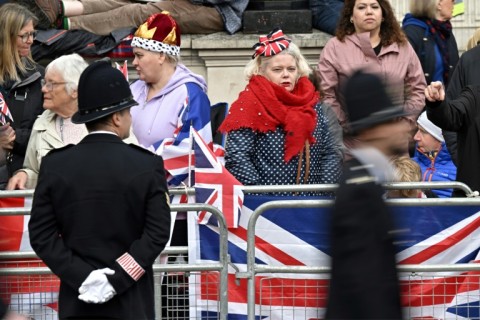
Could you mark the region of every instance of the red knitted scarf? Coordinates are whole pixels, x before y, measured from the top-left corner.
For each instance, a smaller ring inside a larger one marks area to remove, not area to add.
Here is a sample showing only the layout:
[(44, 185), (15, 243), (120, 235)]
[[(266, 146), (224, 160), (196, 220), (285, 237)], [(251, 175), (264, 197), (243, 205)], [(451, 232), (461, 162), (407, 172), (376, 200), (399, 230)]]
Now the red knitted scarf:
[(280, 125), (286, 133), (285, 144), (284, 143), (285, 154), (284, 158), (287, 163), (289, 161), (302, 150), (306, 140), (312, 144), (316, 141), (313, 135), (317, 120), (317, 114), (314, 108), (319, 99), (319, 95), (312, 84), (307, 77), (300, 77), (293, 91), (289, 92), (283, 87), (273, 83), (262, 76), (253, 76), (250, 80), (245, 90), (241, 92), (238, 99), (232, 104), (228, 115), (219, 129), (222, 133), (243, 128), (249, 128), (255, 131), (265, 133), (269, 131), (275, 131)]

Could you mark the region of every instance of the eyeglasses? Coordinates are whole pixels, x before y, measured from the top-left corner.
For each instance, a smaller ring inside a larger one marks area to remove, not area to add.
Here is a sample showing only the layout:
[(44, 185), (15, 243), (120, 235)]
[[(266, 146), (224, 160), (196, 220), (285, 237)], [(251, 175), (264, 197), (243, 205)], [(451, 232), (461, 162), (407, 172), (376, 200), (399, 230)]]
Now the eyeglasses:
[(54, 86), (59, 85), (66, 84), (70, 82), (46, 82), (43, 78), (41, 81), (41, 86), (46, 88), (48, 91), (52, 91), (54, 87)]
[(38, 31), (31, 31), (33, 32), (28, 32), (22, 35), (18, 35), (18, 37), (20, 37), (23, 43), (26, 43), (31, 36), (33, 41), (34, 39), (35, 41)]

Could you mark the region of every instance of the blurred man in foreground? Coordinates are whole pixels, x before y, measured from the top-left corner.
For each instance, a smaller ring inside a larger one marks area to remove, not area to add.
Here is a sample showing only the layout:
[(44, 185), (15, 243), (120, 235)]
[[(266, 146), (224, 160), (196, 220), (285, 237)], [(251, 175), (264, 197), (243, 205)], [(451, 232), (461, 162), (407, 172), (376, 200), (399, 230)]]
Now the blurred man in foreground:
[(331, 246), (332, 270), (326, 315), (326, 319), (402, 319), (399, 287), (396, 269), (395, 253), (391, 233), (394, 227), (390, 211), (384, 201), (384, 190), (381, 183), (395, 180), (389, 158), (403, 153), (409, 136), (409, 125), (399, 118), (406, 115), (401, 106), (394, 107), (381, 80), (377, 76), (358, 71), (350, 77), (343, 89), (350, 122), (347, 134), (351, 136), (354, 145), (351, 151), (353, 157), (345, 163), (332, 214), (331, 229)]

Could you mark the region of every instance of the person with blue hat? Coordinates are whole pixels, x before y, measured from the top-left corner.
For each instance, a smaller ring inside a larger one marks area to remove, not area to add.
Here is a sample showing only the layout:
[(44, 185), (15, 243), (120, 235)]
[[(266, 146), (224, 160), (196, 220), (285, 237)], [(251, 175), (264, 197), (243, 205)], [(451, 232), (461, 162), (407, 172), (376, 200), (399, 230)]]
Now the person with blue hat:
[(344, 165), (339, 187), (336, 192), (336, 198), (331, 220), (331, 244), (332, 271), (325, 319), (402, 319), (400, 296), (392, 234), (394, 227), (390, 211), (384, 201), (385, 192), (381, 183), (395, 180), (389, 158), (403, 153), (405, 144), (409, 136), (409, 126), (400, 118), (407, 115), (402, 106), (394, 106), (385, 86), (377, 75), (367, 73), (361, 70), (353, 73), (342, 89), (349, 118), (348, 134), (354, 143), (351, 153), (352, 157)]
[(128, 83), (121, 72), (105, 61), (98, 61), (87, 67), (81, 75), (78, 86), (78, 111), (71, 117), (74, 123), (85, 123), (89, 134), (76, 145), (71, 145), (51, 151), (43, 158), (35, 191), (29, 227), (31, 245), (35, 252), (60, 279), (59, 304), (59, 319), (155, 319), (154, 304), (153, 263), (165, 247), (170, 235), (170, 212), (164, 166), (162, 158), (138, 146), (126, 144), (122, 140), (129, 136), (131, 121), (130, 108), (138, 103), (133, 99)]

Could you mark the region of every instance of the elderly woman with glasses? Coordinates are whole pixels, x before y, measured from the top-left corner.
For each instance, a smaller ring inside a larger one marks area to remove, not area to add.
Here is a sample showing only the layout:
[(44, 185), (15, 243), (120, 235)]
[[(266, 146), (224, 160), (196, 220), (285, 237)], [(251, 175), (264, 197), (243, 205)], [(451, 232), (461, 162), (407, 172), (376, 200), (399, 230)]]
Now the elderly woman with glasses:
[[(47, 66), (46, 70), (45, 79), (42, 80), (43, 104), (44, 111), (38, 119), (34, 123), (30, 140), (27, 147), (25, 160), (22, 169), (18, 170), (9, 181), (7, 187), (8, 190), (18, 189), (35, 188), (39, 171), (41, 160), (49, 151), (62, 147), (68, 144), (77, 144), (88, 133), (84, 124), (75, 124), (71, 122), (71, 117), (78, 109), (77, 99), (78, 97), (77, 88), (81, 73), (88, 65), (84, 59), (77, 54), (71, 54), (62, 56), (54, 60)], [(128, 142), (137, 143), (136, 138), (133, 136), (125, 141)]]
[(30, 50), (36, 34), (35, 27), (37, 19), (32, 13), (22, 6), (12, 3), (0, 6), (0, 96), (1, 100), (0, 131), (0, 156), (0, 189), (4, 189), (10, 176), (23, 165), (26, 150), (34, 120), (43, 112), (42, 103), (41, 81), (45, 69), (33, 61)]
[(58, 148), (68, 144), (75, 144), (83, 137), (87, 134), (86, 126), (73, 124), (70, 119), (73, 114), (78, 110), (77, 103), (77, 85), (81, 74), (88, 65), (84, 59), (77, 54), (72, 54), (59, 57), (51, 62), (46, 69), (45, 79), (42, 79), (43, 105), (44, 109), (46, 109), (34, 123), (30, 140), (27, 147), (25, 161), (22, 169), (18, 170), (8, 182), (7, 189), (22, 189), (35, 187), (42, 157), (46, 155), (50, 150)]

